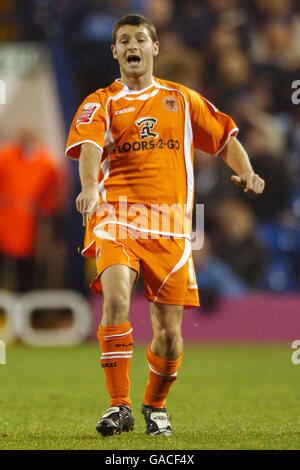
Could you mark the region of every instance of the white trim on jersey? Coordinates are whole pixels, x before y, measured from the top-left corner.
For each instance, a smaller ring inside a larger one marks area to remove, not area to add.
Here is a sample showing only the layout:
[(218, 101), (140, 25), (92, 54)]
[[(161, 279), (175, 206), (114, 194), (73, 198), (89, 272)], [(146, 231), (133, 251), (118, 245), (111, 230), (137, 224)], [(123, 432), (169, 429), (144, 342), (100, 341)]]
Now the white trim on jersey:
[(176, 88), (167, 87), (158, 83), (154, 81), (154, 85), (160, 89), (164, 89), (170, 91), (175, 91), (179, 93), (183, 96), (185, 103), (185, 113), (184, 146), (184, 153), (186, 170), (187, 182), (187, 194), (186, 211), (184, 223), (185, 224), (191, 210), (192, 206), (193, 197), (194, 189), (194, 175), (192, 162), (191, 155), (191, 147), (193, 139), (193, 135), (192, 128), (189, 111), (189, 106), (186, 98), (183, 92), (182, 92)]
[(135, 97), (131, 97), (125, 96), (124, 98), (127, 100), (140, 100), (144, 101), (150, 98), (155, 96), (160, 91), (157, 89), (147, 94), (143, 94), (140, 96)]
[(222, 149), (219, 149), (215, 155), (216, 156), (218, 156), (220, 154), (227, 144), (228, 143), (231, 136), (234, 132), (240, 130), (237, 128), (233, 128), (235, 129), (232, 129), (229, 133), (225, 143), (224, 144), (221, 148)]
[(208, 103), (214, 110), (215, 112), (219, 111), (217, 107), (206, 98), (205, 99), (202, 95), (202, 99)]
[(106, 196), (107, 191), (104, 185), (105, 180), (107, 179), (109, 175), (110, 165), (110, 156), (109, 156), (102, 162), (101, 166), (101, 170), (103, 174), (103, 178), (99, 184), (98, 188), (99, 192), (102, 196), (105, 203), (107, 203)]
[[(85, 140), (78, 142), (68, 147), (65, 152), (65, 155), (67, 155), (69, 150), (80, 145), (84, 143), (90, 143), (94, 144), (103, 154), (103, 149), (100, 145), (95, 142), (91, 140)], [(76, 158), (72, 157), (70, 157), (76, 160), (77, 160)]]
[(126, 93), (129, 94), (137, 94), (142, 93), (146, 91), (152, 87), (155, 83), (155, 82), (152, 76), (152, 80), (150, 85), (143, 89), (139, 90), (133, 90), (129, 89), (127, 85), (122, 83), (121, 80), (121, 78), (116, 79), (115, 81), (119, 83), (121, 85), (126, 89)]
[(117, 101), (119, 99), (123, 97), (127, 94), (126, 88), (128, 87), (124, 86), (122, 90), (120, 92), (113, 96), (110, 96), (107, 101), (105, 108), (105, 113), (107, 124), (107, 132), (109, 132), (110, 128), (110, 119), (108, 113), (108, 106), (111, 100)]
[[(193, 139), (193, 135), (192, 128), (189, 111), (189, 106), (187, 100), (185, 99), (186, 104), (186, 108), (185, 115), (186, 113), (185, 126), (185, 140), (184, 144), (185, 160), (187, 175), (187, 199), (185, 219), (185, 224), (192, 208), (194, 188), (194, 175), (192, 162), (191, 155), (191, 150)], [(186, 229), (189, 227), (185, 227), (185, 231)]]

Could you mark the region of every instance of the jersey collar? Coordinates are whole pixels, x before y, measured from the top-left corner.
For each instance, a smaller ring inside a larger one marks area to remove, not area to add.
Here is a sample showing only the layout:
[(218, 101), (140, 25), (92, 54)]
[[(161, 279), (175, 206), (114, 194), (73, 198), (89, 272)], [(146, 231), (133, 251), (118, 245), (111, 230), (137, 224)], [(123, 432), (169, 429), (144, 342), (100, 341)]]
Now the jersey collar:
[(129, 89), (127, 85), (126, 85), (121, 82), (121, 78), (116, 79), (116, 80), (114, 81), (123, 86), (123, 90), (126, 91), (126, 94), (130, 94), (132, 95), (136, 94), (140, 94), (148, 90), (154, 86), (155, 86), (155, 82), (152, 76), (152, 81), (150, 85), (143, 89), (139, 90), (133, 90)]

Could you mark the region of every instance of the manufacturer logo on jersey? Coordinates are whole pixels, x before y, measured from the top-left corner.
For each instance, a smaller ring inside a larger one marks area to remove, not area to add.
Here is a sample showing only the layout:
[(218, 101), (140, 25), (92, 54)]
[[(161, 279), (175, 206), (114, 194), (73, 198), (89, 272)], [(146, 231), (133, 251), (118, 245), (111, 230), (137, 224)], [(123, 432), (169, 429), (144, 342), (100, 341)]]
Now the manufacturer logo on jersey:
[(153, 137), (153, 138), (157, 138), (159, 135), (159, 133), (153, 132), (152, 131), (158, 120), (152, 117), (144, 117), (135, 121), (135, 124), (139, 127), (141, 127), (140, 136), (142, 140)]
[(163, 97), (162, 103), (165, 108), (169, 111), (174, 112), (178, 110), (179, 108), (179, 101), (175, 98), (172, 96), (168, 96), (164, 98)]
[(135, 107), (128, 107), (130, 108), (125, 108), (115, 111), (115, 115), (118, 115), (131, 112), (135, 111)]
[(83, 107), (79, 115), (76, 124), (77, 127), (80, 124), (88, 124), (92, 122), (95, 112), (99, 109), (101, 105), (98, 103), (86, 103)]

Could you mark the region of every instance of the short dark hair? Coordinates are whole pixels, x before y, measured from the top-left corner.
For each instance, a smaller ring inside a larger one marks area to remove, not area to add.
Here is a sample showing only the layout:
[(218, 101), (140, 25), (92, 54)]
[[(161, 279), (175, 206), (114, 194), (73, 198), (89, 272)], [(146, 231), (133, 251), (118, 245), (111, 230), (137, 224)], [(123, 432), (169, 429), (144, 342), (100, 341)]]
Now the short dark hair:
[(139, 25), (145, 26), (148, 30), (153, 42), (157, 42), (157, 34), (156, 29), (153, 23), (149, 20), (143, 16), (138, 14), (130, 14), (122, 17), (114, 26), (112, 33), (112, 40), (113, 44), (116, 44), (117, 34), (118, 30), (123, 26), (126, 25), (141, 26)]

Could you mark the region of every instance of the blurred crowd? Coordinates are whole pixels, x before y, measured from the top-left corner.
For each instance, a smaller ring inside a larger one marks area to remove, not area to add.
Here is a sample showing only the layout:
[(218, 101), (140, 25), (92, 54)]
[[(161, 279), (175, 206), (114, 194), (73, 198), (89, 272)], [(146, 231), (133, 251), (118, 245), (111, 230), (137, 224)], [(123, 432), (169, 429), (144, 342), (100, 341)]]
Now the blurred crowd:
[(14, 138), (0, 145), (0, 282), (1, 288), (21, 292), (39, 288), (59, 287), (60, 274), (57, 270), (57, 262), (60, 262), (62, 236), (59, 235), (61, 224), (60, 215), (64, 205), (65, 185), (62, 168), (55, 164), (53, 156), (37, 136), (32, 125), (25, 122), (19, 129)]
[(70, 62), (72, 84), (76, 94), (75, 108), (89, 92), (107, 85), (118, 76), (118, 69), (111, 56), (109, 47), (112, 27), (119, 17), (130, 12), (140, 13), (150, 18), (159, 30), (160, 52), (155, 64), (155, 75), (183, 84), (196, 90), (235, 120), (239, 128), (238, 137), (248, 152), (255, 171), (266, 181), (265, 192), (258, 197), (245, 194), (230, 181), (230, 172), (220, 159), (195, 151), (195, 203), (205, 204), (205, 241), (203, 250), (194, 253), (197, 282), (209, 302), (216, 295), (241, 295), (253, 290), (294, 291), (300, 288), (300, 106), (292, 98), (295, 82), (300, 80), (300, 3), (296, 0), (85, 0), (61, 0), (55, 3), (48, 0), (28, 0), (22, 14), (22, 28), (21, 39), (56, 44), (64, 49)]

